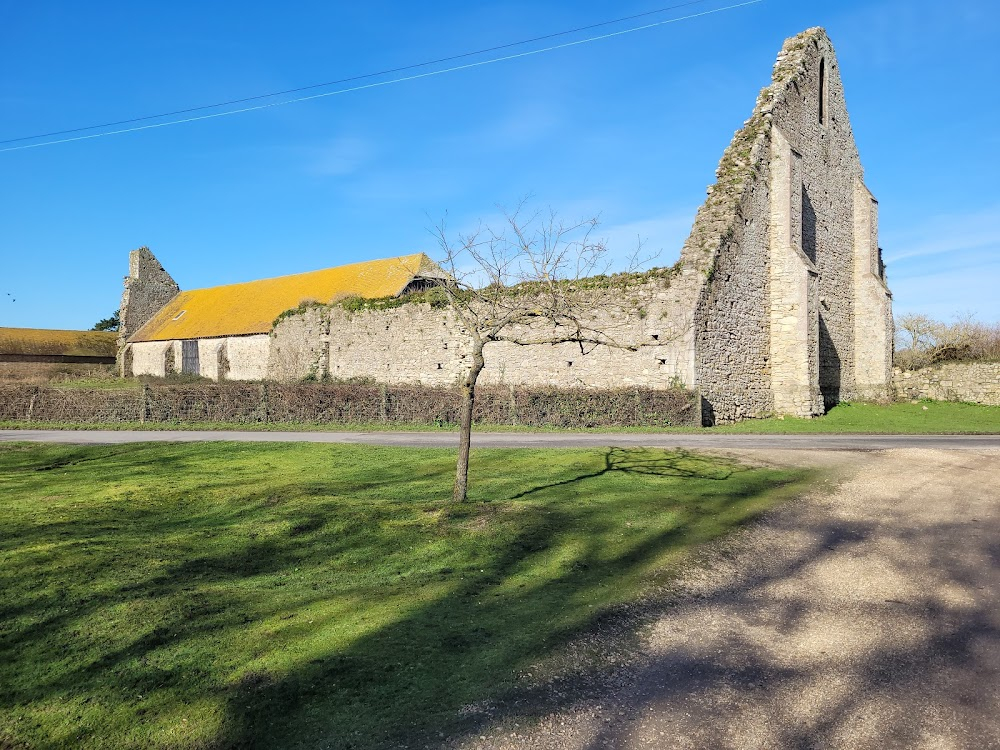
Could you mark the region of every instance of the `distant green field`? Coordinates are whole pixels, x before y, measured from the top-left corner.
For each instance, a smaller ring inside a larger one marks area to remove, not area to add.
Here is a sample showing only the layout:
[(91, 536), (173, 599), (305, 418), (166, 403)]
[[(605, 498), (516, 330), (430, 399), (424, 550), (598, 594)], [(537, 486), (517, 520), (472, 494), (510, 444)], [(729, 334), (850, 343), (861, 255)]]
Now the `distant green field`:
[[(937, 434), (1000, 434), (1000, 406), (988, 406), (966, 403), (923, 401), (916, 403), (897, 403), (888, 405), (844, 403), (835, 407), (826, 415), (812, 419), (786, 418), (757, 419), (710, 428), (687, 427), (639, 428), (597, 428), (571, 431), (592, 432), (699, 432), (753, 434), (804, 433)], [(107, 424), (22, 422), (0, 422), (0, 429), (135, 429), (158, 430), (175, 429), (198, 430), (305, 431), (457, 431), (454, 425), (383, 423), (162, 423), (111, 423)], [(531, 428), (489, 424), (476, 426), (480, 431), (566, 431), (555, 428)]]
[(211, 443), (79, 447), (0, 443), (0, 748), (380, 748), (457, 729), (463, 706), (524, 690), (523, 671), (609, 611), (672, 575), (696, 545), (718, 537), (805, 488), (813, 475), (803, 471), (763, 469), (682, 452), (649, 450), (474, 450), (470, 504), (449, 504), (454, 451), (336, 445)]

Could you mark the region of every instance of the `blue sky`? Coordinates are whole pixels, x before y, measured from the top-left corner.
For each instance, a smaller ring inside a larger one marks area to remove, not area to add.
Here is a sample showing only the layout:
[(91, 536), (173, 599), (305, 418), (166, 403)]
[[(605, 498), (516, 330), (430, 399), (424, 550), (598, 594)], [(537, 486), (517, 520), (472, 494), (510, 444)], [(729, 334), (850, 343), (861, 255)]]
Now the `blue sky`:
[[(922, 312), (940, 318), (971, 312), (984, 321), (1000, 321), (1000, 126), (999, 4), (989, 0), (767, 1), (579, 46), (423, 79), (212, 120), (0, 154), (0, 326), (87, 328), (117, 308), (129, 250), (147, 244), (184, 289), (298, 272), (360, 260), (437, 249), (428, 230), (447, 214), (450, 226), (464, 228), (529, 194), (571, 219), (600, 213), (604, 233), (623, 257), (640, 235), (664, 265), (674, 262), (725, 145), (750, 112), (784, 38), (816, 24), (826, 27), (836, 47), (868, 185), (880, 200), (881, 236), (897, 313)], [(593, 2), (376, 2), (358, 3), (47, 2), (6, 4), (0, 29), (0, 140), (173, 110), (358, 75), (506, 43), (664, 7), (684, 0)], [(557, 40), (564, 41), (726, 6), (739, 0), (707, 0), (696, 5)]]

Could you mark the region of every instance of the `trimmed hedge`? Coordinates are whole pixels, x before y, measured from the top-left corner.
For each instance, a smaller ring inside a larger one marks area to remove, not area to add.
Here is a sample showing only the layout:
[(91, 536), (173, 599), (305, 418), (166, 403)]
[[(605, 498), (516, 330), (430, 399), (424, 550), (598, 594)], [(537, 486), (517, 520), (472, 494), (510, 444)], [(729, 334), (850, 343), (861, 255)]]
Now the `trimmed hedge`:
[[(217, 384), (149, 385), (127, 390), (66, 389), (29, 385), (0, 385), (0, 421), (91, 423), (131, 423), (216, 422), (239, 423), (394, 423), (451, 425), (459, 422), (460, 392), (452, 388), (351, 383), (324, 384), (234, 383)], [(476, 423), (572, 428), (700, 425), (698, 394), (682, 389), (661, 390), (639, 389), (551, 389), (500, 387), (478, 388), (474, 416)]]

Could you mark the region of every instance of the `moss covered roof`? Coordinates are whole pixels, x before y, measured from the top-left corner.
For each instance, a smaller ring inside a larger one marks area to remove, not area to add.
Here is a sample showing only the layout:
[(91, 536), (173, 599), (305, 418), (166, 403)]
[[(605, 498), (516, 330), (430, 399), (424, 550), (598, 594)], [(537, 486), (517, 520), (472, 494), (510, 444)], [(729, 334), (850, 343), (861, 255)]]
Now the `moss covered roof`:
[(0, 355), (111, 357), (115, 357), (117, 333), (112, 332), (17, 328), (0, 327)]
[(347, 297), (379, 298), (399, 295), (414, 278), (422, 276), (440, 277), (443, 273), (424, 253), (364, 262), (299, 274), (235, 284), (181, 292), (131, 337), (129, 341), (160, 341), (269, 333), (272, 329), (274, 320), (283, 312), (308, 301), (327, 303)]

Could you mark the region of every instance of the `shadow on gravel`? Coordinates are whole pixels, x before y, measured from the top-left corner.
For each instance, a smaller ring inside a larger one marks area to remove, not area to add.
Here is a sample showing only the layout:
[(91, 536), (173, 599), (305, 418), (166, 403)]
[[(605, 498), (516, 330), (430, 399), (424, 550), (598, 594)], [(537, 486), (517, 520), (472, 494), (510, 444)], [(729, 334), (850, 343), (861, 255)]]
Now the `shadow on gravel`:
[[(1000, 529), (1000, 505), (987, 487), (977, 499), (955, 496), (932, 520), (919, 501), (875, 508), (862, 519), (784, 511), (771, 518), (759, 545), (713, 562), (731, 570), (724, 583), (699, 585), (682, 595), (670, 595), (629, 612), (629, 616), (596, 629), (587, 644), (590, 651), (621, 654), (619, 664), (596, 664), (542, 685), (512, 691), (496, 704), (484, 707), (479, 717), (451, 747), (568, 747), (598, 750), (632, 747), (742, 748), (822, 748), (1000, 747)], [(617, 645), (622, 634), (656, 620), (650, 653), (627, 653)], [(770, 555), (786, 535), (800, 541), (793, 555)], [(981, 471), (952, 456), (950, 472)]]

